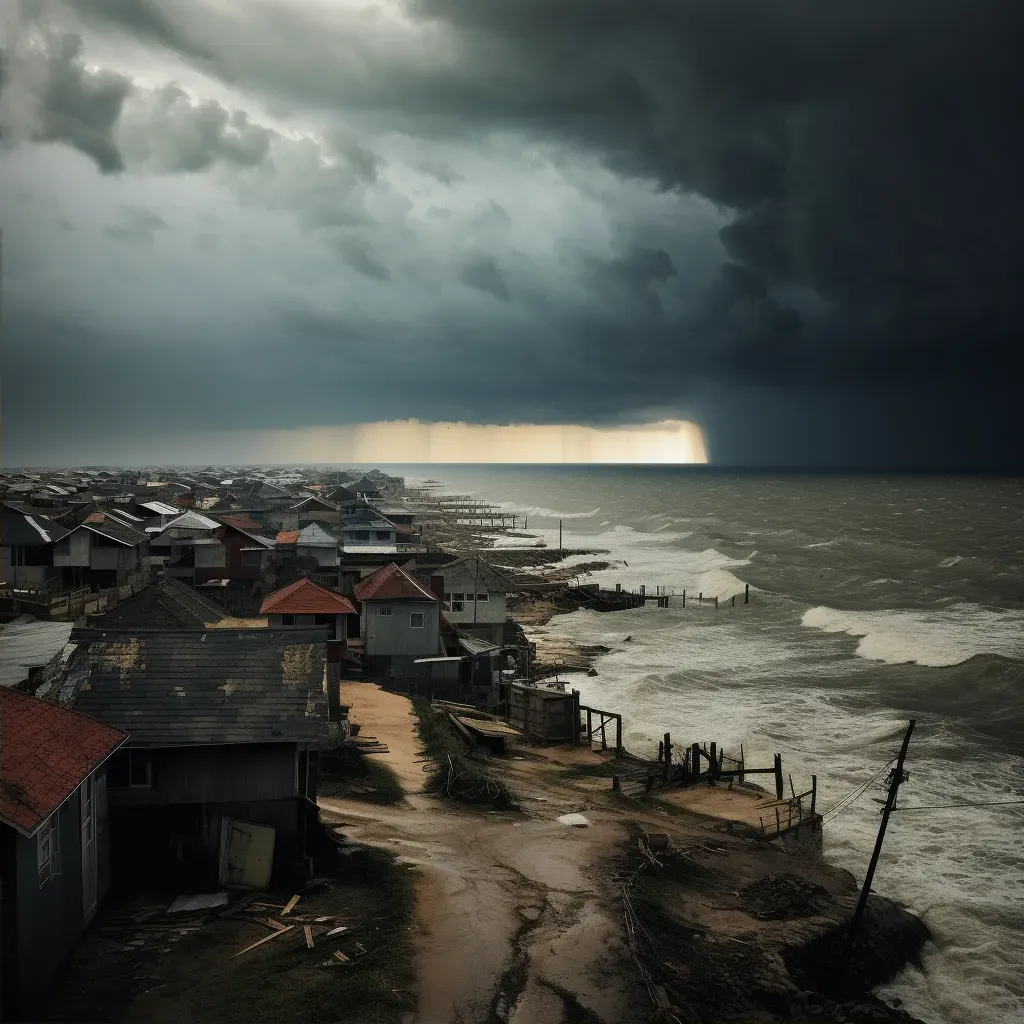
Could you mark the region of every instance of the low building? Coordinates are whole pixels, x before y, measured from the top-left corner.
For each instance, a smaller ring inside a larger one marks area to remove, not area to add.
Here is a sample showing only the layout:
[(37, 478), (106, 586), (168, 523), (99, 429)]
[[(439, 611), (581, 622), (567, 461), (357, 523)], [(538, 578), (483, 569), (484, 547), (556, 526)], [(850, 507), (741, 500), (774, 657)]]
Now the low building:
[(338, 506), (316, 495), (311, 495), (292, 506), (290, 510), (296, 514), (300, 526), (317, 521), (336, 526), (340, 523), (340, 512)]
[(295, 541), (296, 547), (296, 556), (300, 559), (307, 559), (313, 561), (318, 567), (336, 567), (339, 562), (339, 545), (338, 538), (317, 522), (310, 522), (299, 531)]
[(54, 564), (62, 569), (64, 586), (70, 588), (89, 586), (93, 591), (122, 585), (141, 576), (149, 553), (149, 541), (145, 532), (126, 522), (117, 514), (97, 511), (92, 513), (57, 543), (54, 550)]
[(110, 836), (108, 828), (106, 762), (126, 741), (127, 733), (59, 705), (22, 693), (0, 687), (0, 942), (2, 946), (2, 988), (0, 1016), (8, 1020), (35, 1019), (57, 975), (110, 887)]
[(444, 613), (447, 620), (459, 629), (498, 644), (503, 642), (504, 623), (507, 617), (507, 593), (513, 586), (506, 577), (479, 557), (465, 557), (449, 563), (435, 570), (444, 579)]
[(156, 878), (198, 891), (224, 883), (224, 845), (235, 821), (273, 827), (273, 867), (281, 878), (306, 865), (308, 831), (317, 820), (316, 789), (319, 741), (326, 731), (325, 628), (311, 630), (227, 629), (168, 631), (75, 629), (70, 640), (78, 646), (67, 668), (60, 696), (80, 711), (132, 734), (124, 751), (111, 763), (109, 789), (112, 862), (116, 878), (128, 885), (151, 886)]
[(349, 635), (351, 624), (358, 630), (358, 614), (352, 603), (346, 598), (320, 586), (308, 579), (303, 578), (267, 596), (260, 607), (260, 615), (268, 617), (268, 628), (275, 629), (298, 628), (317, 626), (326, 627), (328, 640), (345, 640)]
[(173, 578), (164, 578), (145, 587), (137, 594), (102, 612), (88, 616), (88, 624), (107, 629), (125, 629), (142, 628), (171, 630), (178, 629), (201, 629), (214, 627), (228, 615), (225, 608), (204, 596), (188, 584)]
[(365, 579), (355, 587), (354, 594), (361, 604), (360, 631), (364, 647), (364, 663), (369, 672), (398, 685), (400, 681), (418, 675), (411, 669), (416, 659), (442, 654), (440, 638), (440, 602), (438, 596), (394, 563), (389, 564)]
[(0, 514), (0, 583), (11, 588), (60, 588), (62, 579), (62, 571), (54, 562), (56, 546), (70, 531), (43, 516), (3, 510)]
[(382, 517), (374, 509), (363, 506), (352, 515), (346, 518), (342, 525), (342, 548), (347, 553), (397, 553), (397, 533), (395, 525)]

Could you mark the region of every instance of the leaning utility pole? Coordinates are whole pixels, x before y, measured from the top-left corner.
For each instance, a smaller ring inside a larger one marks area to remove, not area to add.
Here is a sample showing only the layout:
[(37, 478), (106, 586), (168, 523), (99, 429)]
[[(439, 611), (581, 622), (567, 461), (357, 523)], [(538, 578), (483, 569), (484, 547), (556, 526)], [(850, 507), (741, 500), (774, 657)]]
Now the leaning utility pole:
[(872, 856), (868, 868), (860, 898), (848, 930), (844, 959), (848, 963), (851, 955), (860, 923), (863, 915), (882, 847), (889, 818), (894, 807), (900, 785), (908, 778), (903, 768), (907, 753), (911, 736), (917, 720), (910, 720), (896, 763), (890, 774), (890, 782), (888, 795), (882, 811), (882, 819)]

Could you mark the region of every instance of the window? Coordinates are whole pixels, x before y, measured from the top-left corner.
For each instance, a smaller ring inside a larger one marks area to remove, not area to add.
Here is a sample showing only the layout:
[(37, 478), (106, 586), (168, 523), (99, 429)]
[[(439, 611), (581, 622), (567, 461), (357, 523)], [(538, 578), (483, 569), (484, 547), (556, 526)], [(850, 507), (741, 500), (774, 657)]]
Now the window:
[(48, 880), (59, 875), (59, 812), (55, 812), (43, 826), (37, 837), (37, 859), (39, 883), (41, 888)]
[(411, 628), (424, 628), (424, 613), (410, 613), (410, 624)]
[(282, 614), (281, 617), (281, 625), (290, 627), (295, 625), (295, 618), (294, 614)]
[(376, 531), (375, 536), (378, 541), (390, 541), (391, 537), (391, 533), (388, 531)]
[(478, 603), (486, 603), (488, 600), (488, 593), (477, 593), (476, 598)]
[(108, 780), (110, 788), (152, 788), (151, 758), (146, 751), (135, 749), (121, 749), (110, 759), (108, 770)]
[(450, 605), (453, 612), (461, 612), (463, 608), (464, 593), (452, 593)]
[(352, 542), (361, 542), (368, 543), (370, 540), (370, 530), (362, 531), (358, 530), (356, 531), (351, 531)]
[(389, 607), (382, 607), (378, 609), (378, 614), (381, 616), (392, 616), (392, 609)]
[(450, 604), (452, 597), (451, 593), (445, 591), (444, 596), (444, 601), (446, 604)]
[(328, 614), (314, 614), (314, 625), (324, 625), (329, 626), (334, 625), (334, 615)]

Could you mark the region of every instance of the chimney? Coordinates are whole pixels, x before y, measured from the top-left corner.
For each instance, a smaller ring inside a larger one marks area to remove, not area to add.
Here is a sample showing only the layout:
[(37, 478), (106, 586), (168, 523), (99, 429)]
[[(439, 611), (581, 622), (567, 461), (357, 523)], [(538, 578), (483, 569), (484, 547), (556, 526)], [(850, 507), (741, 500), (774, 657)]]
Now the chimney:
[(440, 575), (431, 575), (429, 579), (429, 589), (436, 595), (439, 602), (443, 605), (444, 599), (444, 585), (445, 587), (444, 577)]

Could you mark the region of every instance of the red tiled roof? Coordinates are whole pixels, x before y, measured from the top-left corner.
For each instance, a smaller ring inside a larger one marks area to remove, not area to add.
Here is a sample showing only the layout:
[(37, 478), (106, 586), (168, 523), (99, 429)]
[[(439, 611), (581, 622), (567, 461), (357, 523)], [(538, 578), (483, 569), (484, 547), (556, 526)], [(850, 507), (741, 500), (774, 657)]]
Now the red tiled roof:
[(267, 596), (260, 607), (260, 615), (273, 614), (356, 614), (356, 609), (348, 600), (340, 595), (319, 586), (308, 579), (304, 578)]
[(87, 716), (42, 699), (4, 687), (0, 689), (0, 819), (29, 836), (76, 790), (83, 780), (127, 739), (128, 734)]
[(297, 542), (299, 531), (282, 531), (277, 533), (276, 538), (278, 544), (285, 545), (298, 543)]
[(407, 599), (437, 601), (437, 596), (396, 564), (391, 563), (362, 580), (355, 588), (355, 596), (360, 600), (386, 600)]
[(222, 522), (243, 532), (258, 532), (264, 528), (259, 524), (245, 516), (221, 516), (215, 517)]

